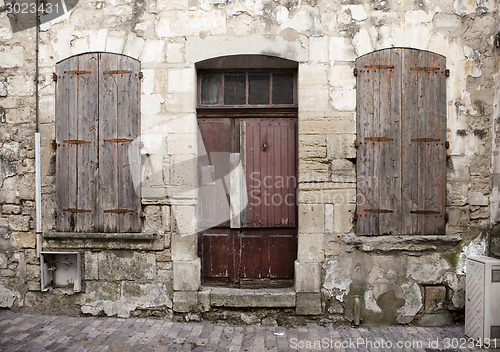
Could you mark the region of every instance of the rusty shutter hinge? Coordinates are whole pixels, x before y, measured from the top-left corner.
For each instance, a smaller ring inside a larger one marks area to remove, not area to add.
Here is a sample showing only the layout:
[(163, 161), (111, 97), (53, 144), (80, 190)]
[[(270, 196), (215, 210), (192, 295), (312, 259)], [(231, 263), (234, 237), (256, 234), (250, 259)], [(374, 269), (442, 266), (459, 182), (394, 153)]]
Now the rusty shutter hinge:
[(449, 141), (445, 141), (445, 147), (447, 150), (450, 146), (450, 142)]
[(450, 73), (450, 70), (449, 69), (445, 69), (445, 76), (448, 77), (449, 77)]
[(356, 76), (358, 75), (358, 70), (359, 69), (355, 68), (353, 70), (353, 75)]
[(142, 79), (143, 77), (143, 72), (139, 72), (138, 75), (139, 79)]
[(92, 143), (90, 141), (80, 140), (63, 140), (63, 144), (64, 143), (79, 145), (84, 144), (88, 144)]
[(108, 210), (104, 210), (104, 213), (111, 213), (122, 214), (131, 213), (135, 213), (135, 210), (125, 209), (110, 209)]
[(130, 138), (115, 138), (113, 139), (104, 139), (104, 142), (108, 142), (121, 143), (131, 142), (134, 140)]
[(449, 220), (449, 216), (448, 212), (445, 212), (444, 217), (445, 221), (448, 221)]
[(365, 209), (365, 212), (368, 213), (393, 213), (393, 210), (385, 209)]
[(62, 210), (66, 212), (77, 213), (88, 213), (92, 212), (91, 210), (83, 209), (67, 208)]
[(409, 212), (412, 214), (423, 215), (438, 215), (442, 214), (438, 211), (426, 210), (414, 210)]
[(89, 74), (92, 72), (90, 71), (83, 71), (75, 70), (71, 70), (69, 71), (64, 71), (64, 73), (71, 74), (81, 75), (82, 74)]
[(357, 148), (363, 143), (359, 140), (357, 138), (354, 142), (354, 147)]
[(56, 73), (53, 73), (52, 77), (54, 82), (57, 82), (57, 79), (58, 77)]
[(57, 151), (57, 147), (58, 145), (55, 139), (53, 141), (52, 139), (50, 143), (50, 147), (51, 147), (53, 151)]
[(358, 214), (359, 213), (355, 212), (353, 218), (355, 221), (358, 219)]
[(111, 70), (107, 71), (104, 71), (103, 74), (130, 74), (133, 72), (130, 70)]

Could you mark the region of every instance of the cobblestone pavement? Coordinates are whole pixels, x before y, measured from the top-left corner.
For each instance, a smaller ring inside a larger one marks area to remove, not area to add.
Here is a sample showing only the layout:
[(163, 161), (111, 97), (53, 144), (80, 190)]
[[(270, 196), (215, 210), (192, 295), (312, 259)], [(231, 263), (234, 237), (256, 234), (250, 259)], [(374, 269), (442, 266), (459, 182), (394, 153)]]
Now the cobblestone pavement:
[(363, 327), (359, 328), (341, 327), (325, 327), (312, 325), (287, 328), (271, 326), (233, 326), (204, 323), (181, 323), (164, 320), (137, 318), (124, 319), (118, 318), (77, 317), (31, 315), (2, 312), (0, 316), (0, 351), (117, 351), (121, 352), (142, 351), (239, 351), (247, 352), (268, 351), (415, 351), (480, 351), (477, 347), (468, 346), (470, 342), (465, 338), (463, 326), (444, 328), (398, 327)]

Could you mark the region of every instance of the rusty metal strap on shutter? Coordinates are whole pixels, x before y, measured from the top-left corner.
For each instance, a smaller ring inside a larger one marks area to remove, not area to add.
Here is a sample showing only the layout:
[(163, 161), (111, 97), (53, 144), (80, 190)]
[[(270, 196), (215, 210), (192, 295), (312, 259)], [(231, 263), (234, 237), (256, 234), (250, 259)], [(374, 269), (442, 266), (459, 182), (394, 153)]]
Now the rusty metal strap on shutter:
[(64, 73), (71, 74), (81, 75), (82, 74), (91, 74), (91, 71), (81, 71), (73, 70), (71, 71), (64, 71)]
[(67, 212), (76, 213), (88, 213), (92, 212), (91, 210), (83, 209), (65, 208), (67, 209), (63, 209), (63, 211)]
[(385, 209), (364, 209), (364, 212), (369, 213), (393, 213), (393, 210)]
[(130, 138), (115, 138), (113, 139), (104, 139), (104, 142), (109, 142), (120, 143), (131, 142), (134, 140)]
[(369, 141), (384, 142), (392, 142), (393, 140), (393, 138), (379, 137), (367, 137), (364, 139)]
[(438, 67), (414, 67), (410, 68), (410, 71), (423, 71), (427, 72), (440, 71), (440, 68)]
[(84, 144), (88, 144), (92, 143), (90, 141), (80, 140), (63, 140), (63, 143), (73, 144), (77, 145)]
[(415, 139), (411, 139), (412, 142), (438, 142), (442, 141), (440, 139), (432, 138), (417, 138)]
[(108, 210), (104, 210), (104, 213), (111, 213), (122, 214), (131, 213), (135, 213), (135, 210), (127, 209), (110, 209)]
[(441, 213), (437, 211), (425, 210), (414, 210), (409, 212), (413, 214), (424, 215), (440, 215)]
[(366, 65), (363, 67), (370, 69), (394, 69), (394, 66), (392, 65)]
[(109, 71), (105, 71), (102, 73), (107, 74), (130, 74), (133, 72), (130, 70), (111, 70)]

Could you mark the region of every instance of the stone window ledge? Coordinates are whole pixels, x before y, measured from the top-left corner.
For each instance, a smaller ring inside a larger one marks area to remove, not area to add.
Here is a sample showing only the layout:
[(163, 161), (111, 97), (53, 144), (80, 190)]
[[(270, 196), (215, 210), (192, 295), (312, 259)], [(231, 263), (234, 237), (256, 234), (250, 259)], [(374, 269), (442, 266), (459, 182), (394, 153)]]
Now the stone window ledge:
[(117, 240), (121, 241), (125, 240), (134, 241), (151, 241), (155, 239), (155, 234), (151, 233), (89, 233), (67, 232), (44, 232), (43, 235), (44, 239), (57, 240), (68, 240), (72, 239), (79, 240)]
[(443, 252), (447, 250), (454, 250), (461, 240), (461, 237), (456, 235), (398, 235), (370, 236), (348, 235), (344, 235), (342, 238), (342, 242), (364, 252), (380, 252), (403, 251), (413, 252), (426, 251), (439, 251)]

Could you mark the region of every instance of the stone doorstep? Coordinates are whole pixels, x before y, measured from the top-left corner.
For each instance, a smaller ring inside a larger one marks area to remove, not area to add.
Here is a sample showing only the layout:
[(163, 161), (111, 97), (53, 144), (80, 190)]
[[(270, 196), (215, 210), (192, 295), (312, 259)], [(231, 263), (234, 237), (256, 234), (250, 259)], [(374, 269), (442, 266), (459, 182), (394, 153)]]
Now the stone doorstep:
[(210, 300), (210, 306), (215, 307), (248, 307), (271, 308), (296, 307), (296, 293), (294, 288), (260, 289), (242, 289), (234, 288), (212, 287), (203, 287), (201, 292), (208, 293)]

